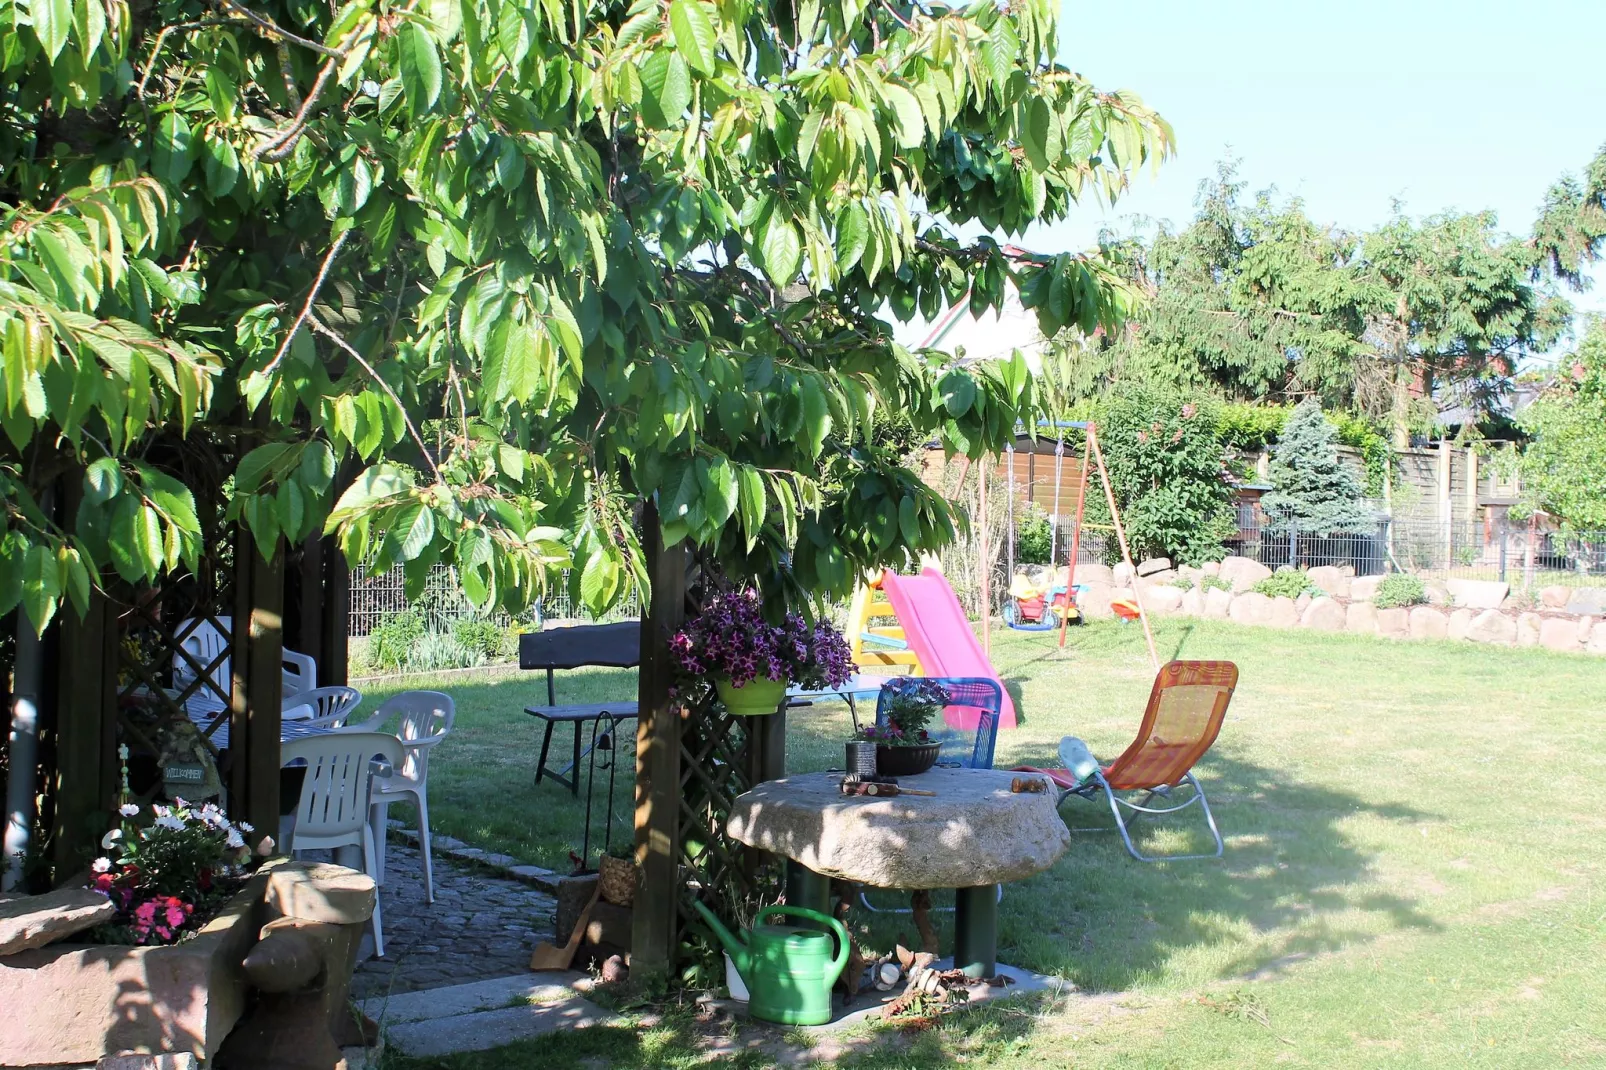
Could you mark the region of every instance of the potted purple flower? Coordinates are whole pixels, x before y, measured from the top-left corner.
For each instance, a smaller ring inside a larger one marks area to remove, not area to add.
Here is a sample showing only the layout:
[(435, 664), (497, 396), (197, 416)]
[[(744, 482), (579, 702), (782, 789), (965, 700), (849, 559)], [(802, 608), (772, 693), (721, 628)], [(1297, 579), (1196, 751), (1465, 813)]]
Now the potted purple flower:
[(897, 677), (884, 684), (878, 707), (877, 723), (860, 728), (853, 737), (855, 741), (876, 743), (876, 767), (879, 774), (887, 776), (914, 776), (929, 770), (940, 755), (941, 741), (931, 739), (926, 726), (950, 703), (950, 696), (944, 687), (933, 680), (913, 677)]
[(809, 689), (841, 686), (852, 674), (851, 650), (843, 638), (827, 621), (811, 624), (796, 614), (788, 614), (780, 624), (772, 624), (763, 617), (757, 592), (746, 589), (716, 595), (670, 639), (671, 655), (681, 675), (698, 680), (711, 680), (720, 700), (733, 715), (773, 715), (781, 708), (789, 683)]

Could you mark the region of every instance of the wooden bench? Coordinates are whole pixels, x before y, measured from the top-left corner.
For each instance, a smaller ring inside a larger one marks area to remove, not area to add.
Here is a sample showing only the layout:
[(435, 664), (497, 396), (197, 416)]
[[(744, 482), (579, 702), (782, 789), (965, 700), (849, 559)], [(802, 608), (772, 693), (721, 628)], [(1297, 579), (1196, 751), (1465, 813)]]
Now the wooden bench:
[[(591, 748), (582, 749), (582, 727), (607, 717), (617, 720), (636, 719), (639, 704), (634, 700), (574, 705), (557, 705), (555, 693), (555, 670), (588, 667), (639, 668), (641, 626), (638, 621), (565, 627), (520, 635), (520, 669), (546, 671), (548, 705), (526, 707), (525, 713), (546, 722), (535, 777), (537, 785), (545, 777), (553, 779), (578, 795), (578, 765)], [(554, 729), (560, 722), (573, 725), (571, 762), (561, 770), (546, 767)]]

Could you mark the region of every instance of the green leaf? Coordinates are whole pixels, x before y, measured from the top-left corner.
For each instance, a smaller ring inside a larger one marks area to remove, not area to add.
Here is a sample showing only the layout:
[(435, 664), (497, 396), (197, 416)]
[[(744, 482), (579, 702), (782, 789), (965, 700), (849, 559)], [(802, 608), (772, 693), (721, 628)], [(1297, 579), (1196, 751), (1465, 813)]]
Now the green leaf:
[(673, 125), (681, 120), (692, 99), (692, 91), (690, 71), (685, 60), (679, 53), (660, 50), (651, 55), (641, 69), (646, 115), (652, 125), (662, 127)]
[(106, 456), (93, 462), (86, 468), (84, 480), (85, 486), (84, 497), (86, 502), (93, 506), (102, 505), (114, 498), (121, 492), (124, 482), (121, 470), (115, 459)]
[(67, 546), (61, 546), (58, 551), (58, 559), (65, 582), (65, 587), (75, 608), (81, 617), (88, 611), (91, 588), (91, 580), (89, 572), (78, 550)]
[(1053, 162), (1050, 158), (1049, 147), (1053, 118), (1047, 101), (1040, 97), (1032, 97), (1025, 106), (1025, 120), (1021, 132), (1023, 147), (1031, 164), (1040, 171), (1049, 169)]
[(923, 144), (925, 136), (925, 126), (919, 102), (909, 90), (897, 85), (886, 85), (883, 89), (884, 98), (893, 111), (895, 118), (895, 141), (901, 149), (913, 149)]
[(828, 402), (823, 389), (813, 375), (802, 379), (801, 387), (804, 428), (811, 457), (818, 457), (831, 427), (831, 421)]
[(975, 400), (976, 394), (975, 383), (968, 374), (957, 370), (952, 370), (943, 376), (938, 385), (940, 399), (950, 416), (956, 418), (970, 411)]
[(839, 272), (848, 272), (862, 258), (868, 243), (869, 221), (865, 208), (856, 201), (844, 206), (838, 214), (836, 240), (836, 261)]
[(238, 461), (235, 472), (235, 489), (237, 493), (247, 494), (254, 493), (262, 487), (264, 483), (276, 480), (278, 476), (273, 470), (293, 446), (286, 443), (267, 443), (252, 450)]
[(587, 608), (599, 613), (608, 607), (619, 587), (620, 572), (618, 564), (613, 555), (604, 548), (598, 547), (587, 560), (581, 573), (580, 584), (581, 597)]
[(764, 228), (761, 240), (765, 272), (776, 285), (787, 285), (796, 280), (801, 263), (802, 248), (800, 235), (791, 220), (777, 212), (770, 215)]
[(415, 22), (403, 22), (397, 33), (397, 59), (401, 78), (411, 115), (417, 118), (427, 113), (439, 100), (442, 84), (442, 67), (436, 44), (429, 32)]
[(670, 7), (670, 20), (673, 37), (678, 50), (692, 68), (705, 75), (714, 74), (716, 58), (714, 51), (718, 33), (700, 4), (695, 0), (673, 0)]
[(747, 546), (749, 550), (755, 545), (767, 514), (767, 503), (762, 476), (756, 468), (744, 465), (737, 469), (740, 521), (747, 540)]
[(34, 627), (36, 634), (42, 634), (55, 613), (61, 590), (61, 569), (55, 554), (46, 545), (34, 544), (27, 549), (22, 570), (21, 604)]
[(398, 540), (401, 561), (410, 561), (418, 557), (428, 548), (434, 537), (435, 529), (433, 510), (422, 503), (415, 503), (403, 508), (390, 531)]
[(214, 197), (220, 198), (228, 195), (237, 183), (239, 172), (238, 154), (231, 143), (213, 135), (205, 140), (206, 155), (202, 162), (208, 189)]
[(920, 542), (920, 534), (918, 508), (913, 497), (905, 496), (900, 502), (898, 511), (899, 523), (904, 542), (911, 547), (918, 546)]
[(34, 32), (53, 64), (67, 42), (72, 25), (72, 9), (70, 0), (30, 0), (29, 12)]
[(303, 451), (299, 467), (300, 480), (316, 494), (323, 495), (332, 484), (336, 466), (334, 455), (328, 444), (320, 440), (313, 440)]
[(735, 514), (739, 504), (739, 494), (735, 468), (725, 457), (717, 457), (709, 463), (706, 476), (707, 489), (706, 502), (710, 519), (717, 525), (722, 525)]
[(326, 533), (332, 532), (340, 525), (352, 521), (378, 503), (407, 491), (411, 484), (398, 470), (386, 463), (363, 470), (341, 496), (327, 519), (325, 529)]
[(176, 189), (180, 188), (192, 167), (192, 133), (189, 125), (183, 116), (176, 112), (170, 111), (159, 121), (153, 142), (151, 168), (153, 173)]

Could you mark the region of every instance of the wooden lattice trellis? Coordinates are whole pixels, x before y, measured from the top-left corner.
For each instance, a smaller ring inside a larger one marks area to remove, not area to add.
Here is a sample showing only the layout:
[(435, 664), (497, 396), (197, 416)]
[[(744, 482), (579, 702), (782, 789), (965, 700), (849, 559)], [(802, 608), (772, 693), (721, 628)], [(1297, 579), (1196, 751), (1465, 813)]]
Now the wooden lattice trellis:
[[(673, 675), (668, 662), (668, 640), (690, 611), (695, 613), (708, 572), (683, 549), (648, 544), (653, 599), (643, 621), (636, 803), (637, 858), (643, 867), (643, 894), (637, 898), (632, 961), (647, 971), (668, 970), (682, 953), (686, 928), (700, 924), (690, 904), (700, 898), (723, 914), (759, 893), (768, 874), (765, 857), (727, 838), (724, 827), (734, 799), (753, 785), (784, 773), (785, 714), (758, 717), (732, 716), (713, 703), (685, 709), (670, 696)], [(658, 526), (650, 510), (642, 525), (650, 533)]]
[[(108, 573), (92, 595), (87, 615), (63, 610), (45, 637), (46, 700), (42, 709), (42, 819), (49, 831), (57, 874), (72, 872), (95, 851), (118, 785), (117, 746), (126, 742), (135, 756), (131, 770), (149, 795), (161, 747), (157, 728), (166, 721), (193, 716), (208, 739), (228, 725), (229, 753), (219, 767), (231, 811), (268, 834), (277, 827), (279, 808), (279, 731), (282, 653), (286, 633), (318, 662), (319, 683), (343, 683), (345, 676), (346, 571), (337, 549), (317, 536), (288, 551), (281, 544), (265, 558), (241, 526), (228, 520), (224, 485), (239, 444), (233, 432), (212, 430), (155, 446), (144, 460), (192, 488), (202, 531), (199, 559), (194, 570), (181, 566), (153, 586), (127, 584)], [(79, 481), (63, 478), (60, 521), (71, 529)], [(197, 641), (204, 631), (212, 641), (204, 646)]]

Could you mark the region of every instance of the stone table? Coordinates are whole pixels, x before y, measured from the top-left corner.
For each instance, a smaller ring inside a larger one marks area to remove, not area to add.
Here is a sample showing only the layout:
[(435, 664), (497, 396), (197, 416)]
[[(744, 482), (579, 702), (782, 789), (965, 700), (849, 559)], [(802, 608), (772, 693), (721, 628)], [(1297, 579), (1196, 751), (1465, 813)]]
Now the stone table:
[(1071, 837), (1056, 808), (1057, 792), (1012, 794), (1010, 784), (1017, 774), (1006, 771), (938, 768), (919, 776), (900, 778), (899, 787), (936, 792), (935, 796), (842, 796), (839, 789), (840, 773), (801, 774), (762, 783), (735, 799), (727, 825), (728, 835), (740, 842), (789, 859), (788, 885), (812, 904), (824, 898), (823, 882), (809, 877), (835, 878), (878, 887), (912, 889), (956, 889), (955, 964), (973, 977), (992, 976), (996, 969), (996, 908), (999, 884), (1025, 878), (1052, 866), (1067, 850)]

